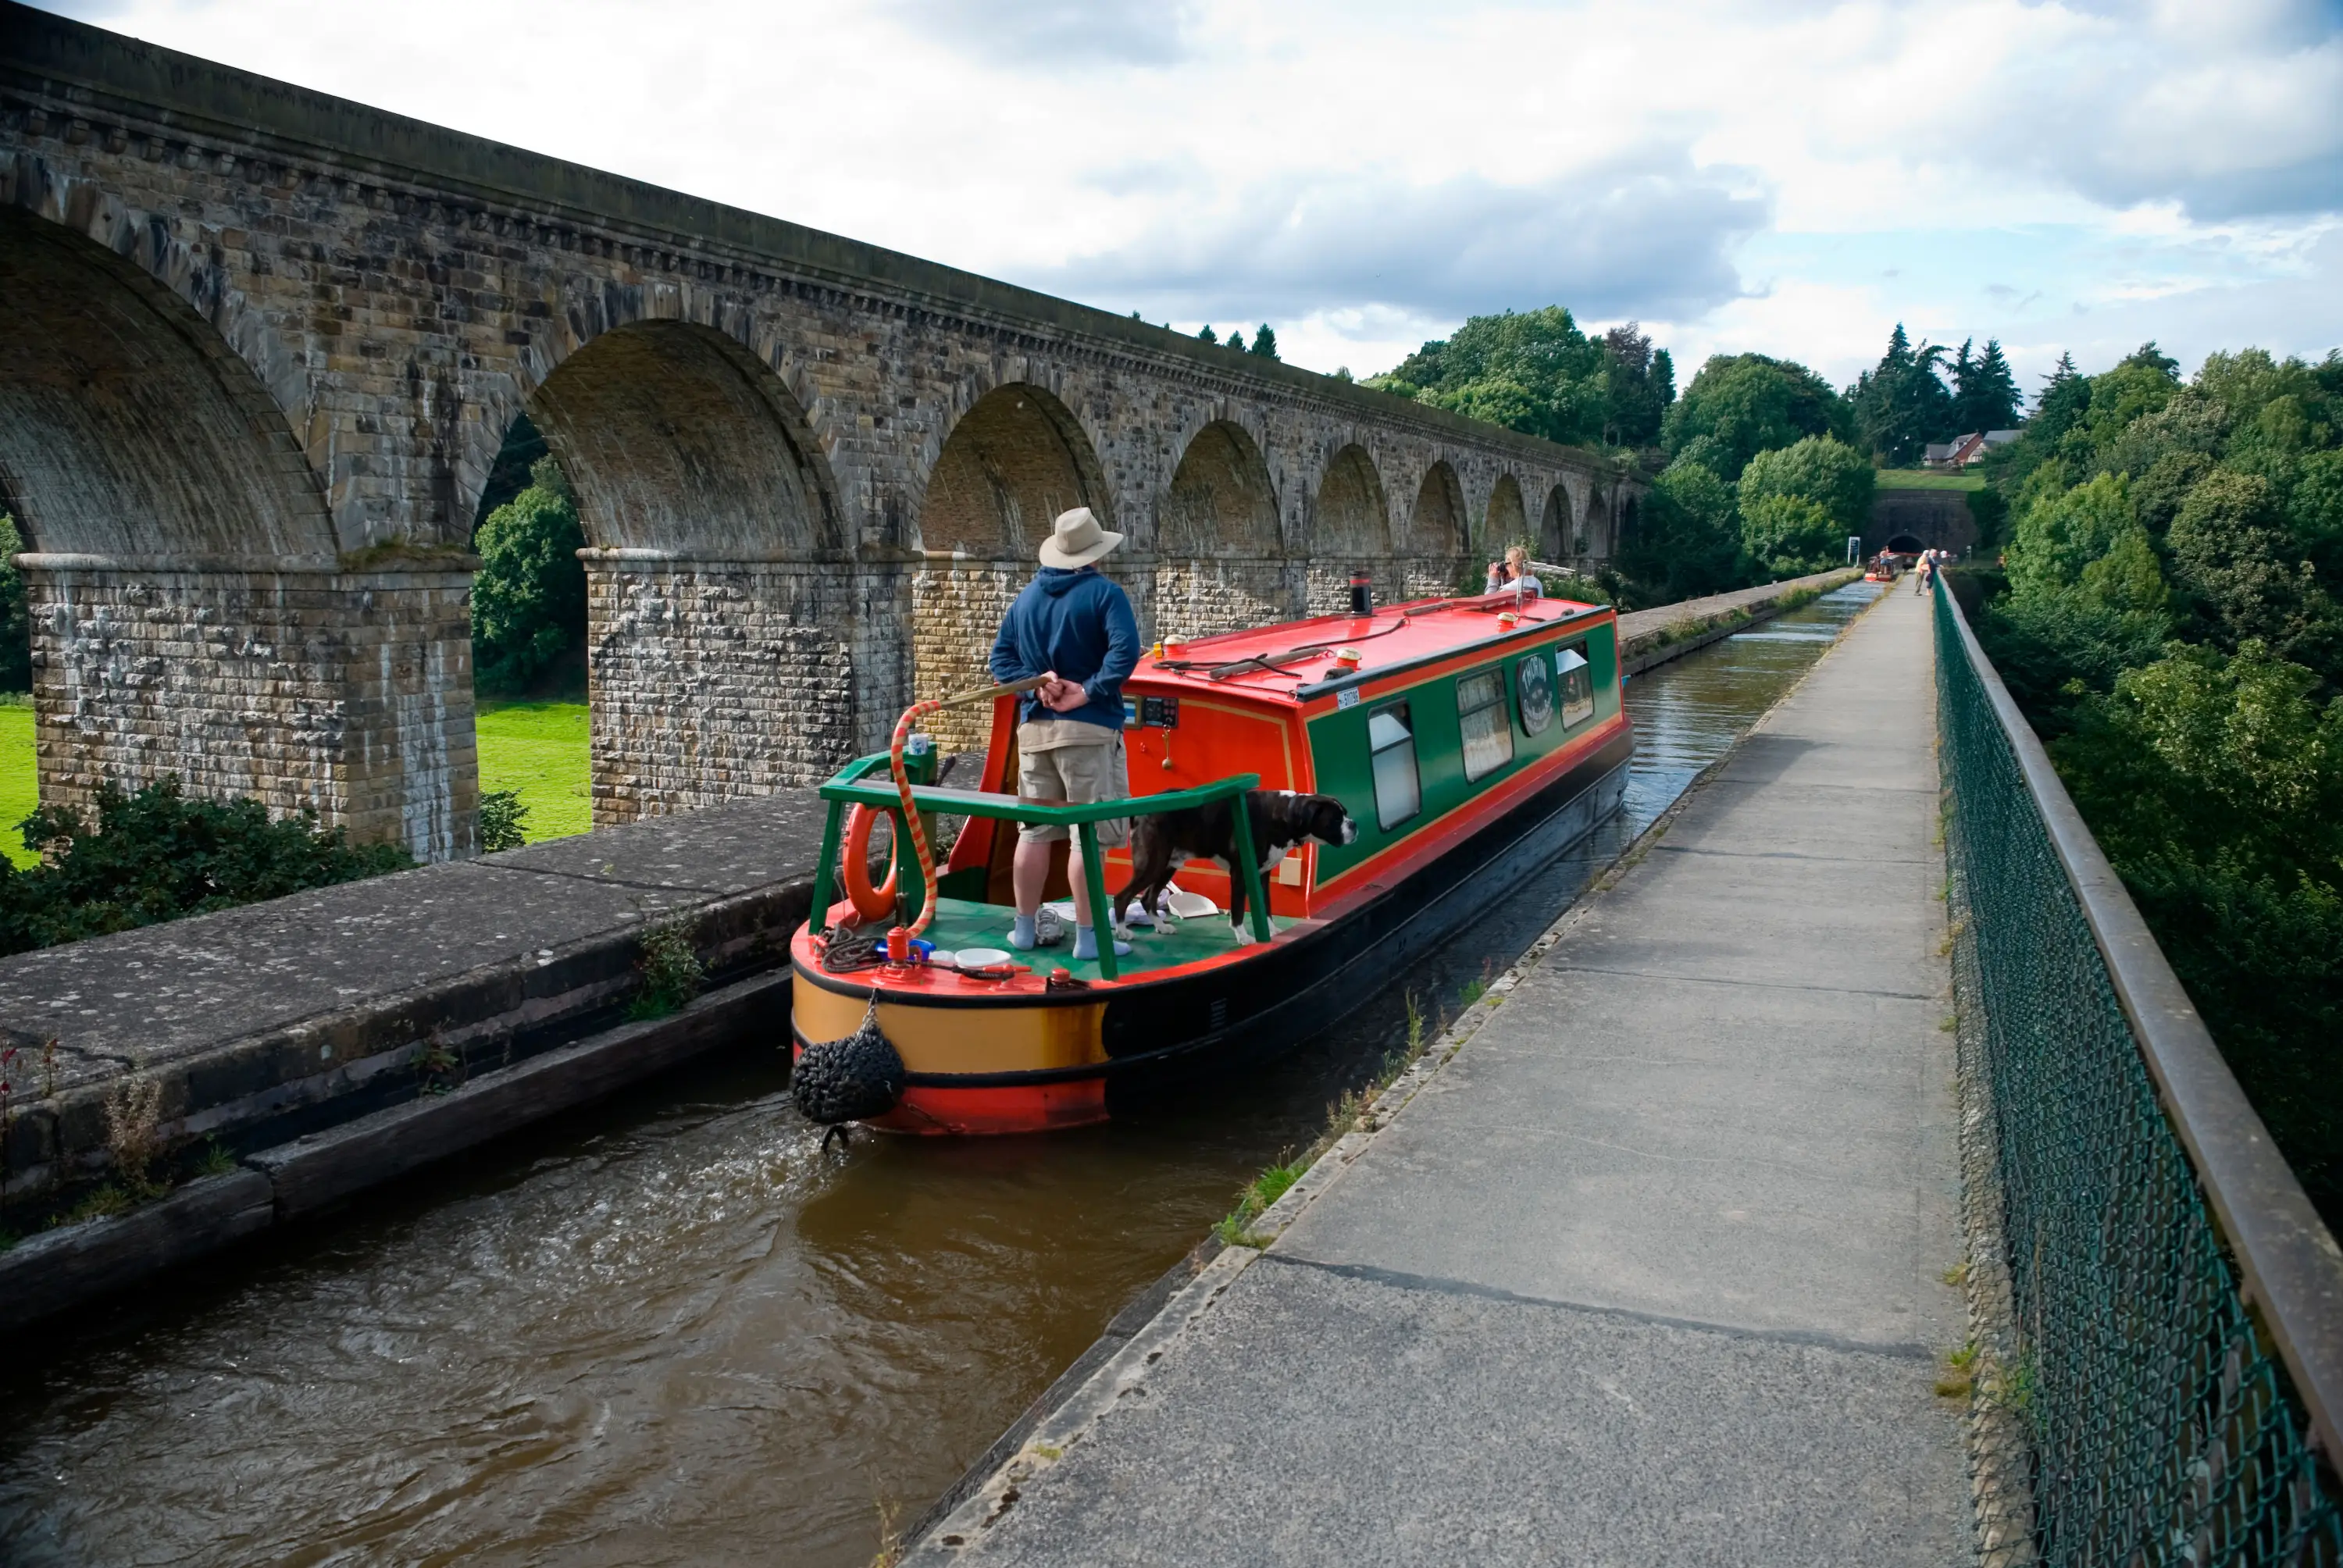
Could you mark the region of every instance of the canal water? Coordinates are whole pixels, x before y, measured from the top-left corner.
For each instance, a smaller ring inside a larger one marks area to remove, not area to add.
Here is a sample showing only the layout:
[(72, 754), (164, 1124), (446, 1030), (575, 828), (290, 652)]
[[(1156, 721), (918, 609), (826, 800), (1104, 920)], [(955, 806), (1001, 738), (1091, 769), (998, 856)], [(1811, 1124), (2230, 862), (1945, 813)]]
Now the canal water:
[(1221, 1084), (1110, 1127), (1032, 1140), (859, 1140), (841, 1156), (793, 1112), (779, 1053), (736, 1054), (501, 1144), (262, 1253), (160, 1280), (129, 1305), (19, 1337), (0, 1354), (0, 1561), (13, 1565), (437, 1563), (861, 1565), (922, 1512), (1129, 1301), (1197, 1241), (1255, 1171), (1315, 1137), (1330, 1104), (1404, 1043), (1408, 1006), (1453, 1016), (1468, 987), (1510, 964), (1622, 847), (1805, 671), (1876, 590), (1857, 585), (1629, 681), (1638, 740), (1624, 815), (1524, 884), (1453, 942), (1254, 1080)]

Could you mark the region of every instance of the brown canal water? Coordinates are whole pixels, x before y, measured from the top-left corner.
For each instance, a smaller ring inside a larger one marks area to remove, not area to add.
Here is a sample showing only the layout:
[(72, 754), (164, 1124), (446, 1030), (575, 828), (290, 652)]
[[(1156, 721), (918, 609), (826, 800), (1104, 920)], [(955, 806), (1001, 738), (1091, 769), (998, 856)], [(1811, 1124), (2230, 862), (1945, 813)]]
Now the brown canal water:
[(1629, 681), (1638, 743), (1624, 814), (1533, 878), (1436, 956), (1252, 1080), (1228, 1082), (1109, 1127), (1046, 1138), (963, 1141), (867, 1139), (829, 1155), (789, 1104), (779, 1053), (749, 1049), (508, 1141), (266, 1250), (160, 1280), (134, 1302), (16, 1339), (0, 1356), (0, 1562), (12, 1565), (439, 1563), (860, 1565), (870, 1562), (889, 1524), (909, 1525), (1132, 1298), (1195, 1244), (1252, 1172), (1316, 1135), (1330, 1104), (1404, 1042), (1409, 994), (1428, 1012), (1455, 1012), (1464, 987), (1510, 963), (1622, 847), (1808, 668), (1873, 591), (1860, 585)]

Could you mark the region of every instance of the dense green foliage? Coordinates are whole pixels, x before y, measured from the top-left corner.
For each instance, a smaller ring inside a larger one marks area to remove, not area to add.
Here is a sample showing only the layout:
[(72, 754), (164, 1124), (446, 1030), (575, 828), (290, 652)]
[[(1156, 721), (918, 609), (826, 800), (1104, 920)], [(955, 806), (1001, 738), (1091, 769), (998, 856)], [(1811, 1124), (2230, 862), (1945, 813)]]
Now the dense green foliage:
[(0, 955), (30, 950), (405, 869), (414, 863), (404, 849), (389, 845), (349, 846), (341, 829), (319, 830), (313, 815), (273, 821), (255, 800), (216, 802), (186, 799), (174, 776), (129, 796), (109, 787), (100, 794), (95, 826), (65, 808), (43, 808), (22, 824), (24, 841), (44, 851), (44, 864), (25, 871), (0, 859)]
[(1852, 443), (1855, 425), (1846, 404), (1825, 382), (1804, 366), (1755, 354), (1711, 357), (1665, 417), (1663, 441), (1673, 458), (1696, 462), (1726, 481), (1737, 481), (1748, 461), (1759, 452), (1786, 447), (1808, 437), (1827, 435)]
[(1567, 309), (1558, 306), (1521, 313), (1471, 317), (1450, 339), (1427, 342), (1393, 370), (1365, 384), (1495, 425), (1565, 444), (1641, 447), (1658, 439), (1662, 417), (1674, 396), (1671, 357), (1630, 323), (1594, 340), (1585, 336)]
[(11, 556), (26, 548), (11, 515), (0, 511), (0, 693), (29, 691), (30, 688), (30, 628), (25, 584), (21, 573), (10, 563)]
[(1982, 351), (1972, 353), (1973, 340), (1965, 340), (1949, 359), (1942, 345), (1912, 345), (1901, 322), (1896, 325), (1879, 365), (1862, 374), (1846, 394), (1863, 447), (1885, 467), (1906, 467), (1920, 459), (1928, 444), (1949, 441), (1961, 435), (2016, 427), (2020, 399), (2015, 379), (1996, 339), (1989, 339)]
[(558, 464), (548, 456), (532, 466), (530, 485), (488, 515), (475, 533), (475, 548), (482, 559), (473, 595), (473, 637), (476, 688), (489, 694), (522, 691), (585, 638), (587, 578), (575, 552), (586, 544), (574, 500)]
[(2330, 1221), (2343, 1213), (2343, 357), (2314, 366), (2254, 350), (2211, 357), (2191, 381), (2151, 343), (2101, 375), (2085, 377), (2062, 360), (2018, 443), (1987, 465), (1996, 495), (2009, 508), (2006, 589), (1976, 617), (1980, 640), (2049, 748), (2077, 803), (2286, 1154)]
[(1258, 328), (1248, 351), (1253, 357), (1274, 360), (1279, 358), (1278, 344), (1272, 328), (1269, 324), (1263, 323)]

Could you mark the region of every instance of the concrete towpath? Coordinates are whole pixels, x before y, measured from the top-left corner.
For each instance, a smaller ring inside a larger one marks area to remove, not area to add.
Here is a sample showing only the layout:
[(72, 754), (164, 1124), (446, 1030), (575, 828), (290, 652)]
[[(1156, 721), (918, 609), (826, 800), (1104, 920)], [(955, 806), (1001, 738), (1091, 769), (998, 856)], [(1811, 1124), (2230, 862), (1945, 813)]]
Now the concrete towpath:
[(910, 1559), (1029, 1564), (1192, 1563), (1949, 1564), (1971, 1560), (1961, 1405), (1935, 1394), (1944, 1353), (1966, 1337), (1960, 1295), (1943, 1277), (1962, 1257), (1941, 880), (1927, 603), (1898, 593), (1869, 611), (1604, 890), (1584, 899), (1443, 1065), (1420, 1064), (1389, 1124), (1347, 1140), (1267, 1217), (1274, 1242), (1222, 1253), (1031, 1433), (1015, 1459), (920, 1541)]

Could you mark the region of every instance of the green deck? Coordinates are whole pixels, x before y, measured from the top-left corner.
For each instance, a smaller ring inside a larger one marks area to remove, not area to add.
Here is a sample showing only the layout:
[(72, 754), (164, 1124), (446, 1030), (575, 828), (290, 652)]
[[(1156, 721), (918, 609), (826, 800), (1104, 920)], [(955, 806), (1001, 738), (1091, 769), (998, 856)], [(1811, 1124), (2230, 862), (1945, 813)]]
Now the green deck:
[[(1039, 974), (1061, 966), (1081, 980), (1102, 979), (1097, 962), (1071, 959), (1071, 921), (1065, 940), (1056, 946), (1026, 952), (1011, 950), (1008, 937), (1015, 914), (1011, 908), (951, 898), (939, 899), (936, 916), (923, 937), (946, 951), (978, 946), (1010, 950), (1014, 961), (1031, 964)], [(1121, 960), (1120, 979), (1128, 980), (1149, 971), (1169, 969), (1230, 953), (1236, 950), (1225, 912), (1182, 922), (1158, 934), (1137, 929), (1131, 939), (1131, 953)], [(1297, 923), (1291, 918), (1272, 917), (1272, 925), (1281, 931)]]

